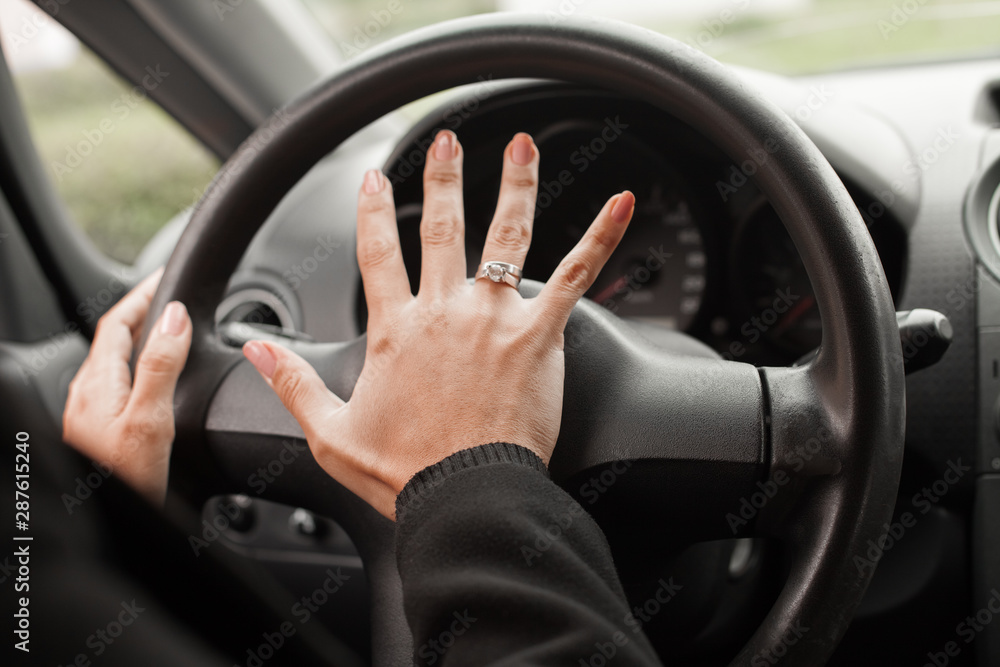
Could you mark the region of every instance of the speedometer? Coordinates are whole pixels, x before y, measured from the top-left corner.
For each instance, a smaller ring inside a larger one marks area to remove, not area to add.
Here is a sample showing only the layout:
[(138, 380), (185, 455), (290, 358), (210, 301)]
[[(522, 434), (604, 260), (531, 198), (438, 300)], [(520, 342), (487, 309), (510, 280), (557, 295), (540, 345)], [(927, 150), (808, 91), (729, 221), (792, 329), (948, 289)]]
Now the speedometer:
[(688, 202), (678, 191), (672, 191), (665, 183), (655, 182), (636, 194), (637, 201), (636, 210), (629, 231), (586, 296), (619, 316), (644, 320), (670, 329), (687, 330), (700, 310), (706, 283), (706, 256), (701, 235)]
[(638, 319), (670, 329), (689, 330), (701, 309), (707, 281), (708, 263), (699, 221), (698, 207), (684, 178), (651, 143), (631, 131), (631, 119), (609, 116), (603, 124), (587, 121), (562, 121), (538, 133), (535, 138), (542, 157), (532, 245), (525, 266), (525, 276), (544, 281), (583, 234), (611, 195), (629, 189), (636, 195), (636, 210), (626, 234), (586, 296), (622, 318)]

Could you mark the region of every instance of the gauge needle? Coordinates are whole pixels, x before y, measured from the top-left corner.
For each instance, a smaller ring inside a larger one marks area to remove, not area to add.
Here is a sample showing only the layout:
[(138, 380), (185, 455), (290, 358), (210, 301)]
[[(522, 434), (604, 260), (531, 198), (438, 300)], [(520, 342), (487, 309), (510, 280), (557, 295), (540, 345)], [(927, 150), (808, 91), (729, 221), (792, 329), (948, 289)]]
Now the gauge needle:
[(627, 280), (627, 276), (622, 276), (613, 283), (593, 297), (592, 300), (600, 305), (615, 294), (621, 291), (626, 284)]
[(814, 305), (816, 299), (812, 296), (807, 296), (790, 310), (785, 315), (776, 325), (774, 329), (774, 335), (780, 335), (788, 329)]

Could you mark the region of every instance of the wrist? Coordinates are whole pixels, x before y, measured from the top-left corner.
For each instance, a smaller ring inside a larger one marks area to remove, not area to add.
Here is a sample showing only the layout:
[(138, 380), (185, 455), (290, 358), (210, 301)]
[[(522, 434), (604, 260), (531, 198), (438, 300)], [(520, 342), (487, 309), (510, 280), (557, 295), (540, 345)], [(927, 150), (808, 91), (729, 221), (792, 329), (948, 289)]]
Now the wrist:
[(503, 442), (494, 442), (457, 451), (440, 461), (424, 468), (412, 476), (396, 497), (396, 520), (399, 521), (405, 512), (416, 510), (433, 491), (449, 477), (464, 470), (496, 465), (513, 465), (525, 467), (536, 471), (548, 477), (548, 470), (544, 461), (531, 449), (513, 443)]

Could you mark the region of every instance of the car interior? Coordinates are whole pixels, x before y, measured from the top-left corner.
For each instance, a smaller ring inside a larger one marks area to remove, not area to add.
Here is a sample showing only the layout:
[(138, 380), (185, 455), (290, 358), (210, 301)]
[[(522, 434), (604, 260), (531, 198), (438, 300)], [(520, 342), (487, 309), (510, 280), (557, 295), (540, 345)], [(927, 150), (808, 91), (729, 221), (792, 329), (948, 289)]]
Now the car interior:
[[(98, 317), (143, 277), (167, 265), (152, 312), (179, 298), (191, 312), (196, 337), (178, 392), (168, 514), (204, 546), (250, 576), (244, 585), (279, 588), (297, 600), (337, 568), (350, 580), (315, 616), (363, 664), (404, 665), (412, 655), (392, 552), (392, 525), (323, 473), (304, 446), (304, 434), (238, 351), (248, 339), (280, 341), (311, 361), (331, 389), (347, 399), (363, 364), (367, 310), (355, 252), (356, 197), (365, 169), (380, 166), (393, 188), (402, 249), (411, 284), (419, 284), (423, 157), (439, 129), (454, 130), (464, 147), (467, 266), (475, 271), (496, 200), (504, 146), (516, 132), (530, 132), (542, 155), (533, 235), (521, 292), (533, 297), (611, 194), (630, 188), (638, 201), (630, 230), (573, 316), (566, 332), (566, 397), (552, 477), (592, 514), (607, 534), (629, 603), (640, 606), (664, 579), (684, 587), (642, 626), (665, 665), (1000, 665), (1000, 59), (998, 51), (894, 60), (790, 75), (716, 59), (698, 47), (631, 22), (605, 19), (568, 0), (535, 13), (480, 11), (381, 40), (380, 30), (414, 10), (403, 0), (375, 5), (337, 44), (302, 3), (271, 0), (36, 0), (37, 11), (63, 27), (129, 88), (173, 118), (222, 167), (126, 261), (109, 257), (75, 222), (35, 136), (10, 60), (12, 27), (0, 24), (7, 58), (0, 65), (0, 421), (8, 443), (20, 432), (59, 431), (69, 383), (88, 352)], [(901, 4), (883, 10), (887, 41), (924, 19)], [(746, 4), (733, 1), (707, 11), (706, 35)]]

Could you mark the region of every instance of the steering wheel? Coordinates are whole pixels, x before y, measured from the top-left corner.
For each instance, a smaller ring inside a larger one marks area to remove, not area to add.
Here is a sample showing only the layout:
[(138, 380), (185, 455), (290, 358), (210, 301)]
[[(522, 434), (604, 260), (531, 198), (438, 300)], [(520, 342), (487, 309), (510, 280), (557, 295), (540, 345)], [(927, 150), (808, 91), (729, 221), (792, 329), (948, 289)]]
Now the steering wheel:
[[(792, 562), (782, 591), (733, 664), (819, 665), (828, 658), (845, 631), (870, 580), (872, 568), (856, 568), (854, 561), (891, 519), (901, 468), (904, 426), (903, 365), (893, 304), (878, 256), (855, 205), (824, 156), (786, 115), (745, 87), (726, 67), (678, 41), (620, 22), (572, 19), (553, 25), (539, 15), (485, 15), (423, 29), (369, 51), (283, 110), (280, 123), (265, 124), (232, 156), (202, 199), (167, 265), (146, 323), (154, 322), (172, 299), (186, 303), (195, 329), (190, 358), (177, 390), (177, 438), (171, 470), (173, 490), (196, 504), (218, 493), (241, 492), (249, 474), (279, 457), (284, 442), (303, 433), (236, 347), (224, 341), (215, 327), (215, 309), (250, 240), (282, 198), (312, 166), (364, 126), (410, 101), (484, 77), (553, 79), (600, 88), (649, 102), (694, 127), (738, 164), (763, 154), (754, 178), (788, 229), (809, 273), (823, 321), (820, 353), (803, 367), (759, 367), (720, 359), (681, 334), (653, 344), (592, 303), (578, 303), (566, 329), (566, 386), (562, 429), (550, 470), (556, 482), (621, 461), (632, 462), (617, 511), (628, 511), (629, 489), (644, 500), (642, 518), (651, 528), (676, 520), (700, 538), (732, 537), (730, 516), (742, 516), (739, 534), (775, 537), (785, 542)], [(266, 488), (265, 497), (313, 510), (339, 522), (356, 542), (370, 580), (375, 665), (409, 664), (412, 652), (393, 549), (393, 525), (329, 477), (308, 454)], [(342, 344), (293, 344), (340, 397), (348, 398), (364, 362), (364, 337)], [(523, 283), (526, 297), (538, 292), (538, 284)], [(746, 501), (757, 510), (739, 514)]]

